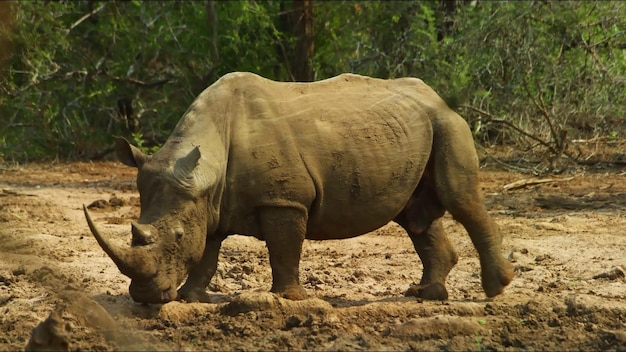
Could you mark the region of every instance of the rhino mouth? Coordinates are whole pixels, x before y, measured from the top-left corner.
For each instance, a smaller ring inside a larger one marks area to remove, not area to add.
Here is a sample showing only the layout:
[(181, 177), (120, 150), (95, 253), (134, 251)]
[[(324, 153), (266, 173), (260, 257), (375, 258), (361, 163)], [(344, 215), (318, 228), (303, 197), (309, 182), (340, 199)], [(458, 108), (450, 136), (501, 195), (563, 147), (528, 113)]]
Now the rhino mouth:
[(177, 299), (177, 292), (174, 287), (170, 285), (165, 289), (160, 288), (154, 281), (139, 281), (133, 280), (130, 285), (129, 290), (132, 299), (136, 302), (154, 304), (163, 304)]

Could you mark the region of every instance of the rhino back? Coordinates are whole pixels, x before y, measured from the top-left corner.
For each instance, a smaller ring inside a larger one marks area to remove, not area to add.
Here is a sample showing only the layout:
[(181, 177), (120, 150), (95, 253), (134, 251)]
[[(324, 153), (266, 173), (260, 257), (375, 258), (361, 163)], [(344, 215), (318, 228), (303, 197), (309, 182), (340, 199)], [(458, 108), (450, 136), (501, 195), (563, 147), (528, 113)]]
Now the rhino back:
[(418, 79), (386, 81), (353, 75), (342, 75), (331, 79), (314, 83), (277, 83), (254, 76), (234, 86), (231, 107), (229, 114), (231, 135), (226, 184), (222, 216), (230, 217), (229, 224), (239, 224), (240, 228), (230, 228), (235, 232), (245, 232), (256, 224), (255, 209), (262, 206), (304, 206), (309, 210), (308, 237), (314, 239), (339, 238), (359, 235), (384, 225), (400, 212), (417, 186), (430, 155), (433, 135), (428, 103), (424, 100), (440, 98)]

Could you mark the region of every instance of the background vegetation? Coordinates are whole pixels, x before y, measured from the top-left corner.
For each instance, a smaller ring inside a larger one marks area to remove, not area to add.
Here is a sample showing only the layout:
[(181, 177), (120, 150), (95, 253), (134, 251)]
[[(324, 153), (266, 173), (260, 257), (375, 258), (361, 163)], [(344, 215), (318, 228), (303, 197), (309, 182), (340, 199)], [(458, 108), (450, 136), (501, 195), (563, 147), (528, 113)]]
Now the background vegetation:
[(261, 1), (189, 2), (91, 1), (0, 2), (1, 39), (0, 44), (0, 160), (28, 161), (55, 158), (98, 158), (110, 151), (111, 135), (125, 135), (147, 150), (158, 148), (196, 95), (222, 75), (232, 71), (251, 71), (276, 80), (312, 81), (350, 72), (385, 78), (416, 76), (428, 83), (469, 121), (479, 145), (510, 144), (523, 151), (580, 158), (571, 142), (578, 139), (622, 139), (626, 130), (626, 2), (569, 2), (533, 1), (515, 2), (467, 1)]

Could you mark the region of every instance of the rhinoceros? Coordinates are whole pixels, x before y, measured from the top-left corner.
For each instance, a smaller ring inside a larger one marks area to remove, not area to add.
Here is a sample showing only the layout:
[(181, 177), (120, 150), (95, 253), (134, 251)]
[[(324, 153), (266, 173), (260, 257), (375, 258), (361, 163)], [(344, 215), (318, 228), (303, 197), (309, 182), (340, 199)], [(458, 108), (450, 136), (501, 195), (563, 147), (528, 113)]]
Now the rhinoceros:
[(154, 155), (147, 155), (124, 139), (116, 136), (115, 149), (120, 162), (138, 169), (137, 182), (141, 206), (140, 218), (131, 224), (131, 246), (117, 245), (98, 230), (84, 207), (87, 222), (96, 240), (125, 276), (131, 279), (129, 293), (136, 302), (163, 303), (174, 300), (203, 301), (210, 298), (206, 288), (216, 271), (221, 243), (228, 235), (235, 234), (253, 236), (266, 242), (273, 279), (271, 291), (285, 298), (297, 300), (307, 298), (306, 292), (299, 282), (299, 264), (304, 240), (344, 239), (368, 233), (394, 221), (406, 230), (423, 264), (422, 281), (409, 287), (405, 294), (441, 301), (448, 298), (444, 280), (459, 258), (442, 227), (442, 217), (447, 210), (466, 229), (479, 255), (483, 290), (490, 297), (500, 294), (513, 278), (512, 265), (502, 255), (502, 236), (486, 209), (479, 185), (479, 166), (473, 138), (466, 122), (419, 78), (384, 80), (349, 73), (313, 83), (275, 82), (254, 74), (237, 72), (226, 74), (200, 94), (187, 110), (164, 145)]

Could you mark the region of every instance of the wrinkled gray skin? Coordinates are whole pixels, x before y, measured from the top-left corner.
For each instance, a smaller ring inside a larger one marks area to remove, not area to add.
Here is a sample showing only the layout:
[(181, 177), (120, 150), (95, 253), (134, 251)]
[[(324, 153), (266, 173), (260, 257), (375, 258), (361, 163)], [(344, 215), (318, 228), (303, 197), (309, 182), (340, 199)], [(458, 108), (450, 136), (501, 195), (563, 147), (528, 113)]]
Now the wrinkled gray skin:
[(372, 231), (394, 220), (407, 231), (424, 266), (421, 282), (409, 288), (406, 294), (429, 299), (446, 300), (445, 278), (457, 261), (457, 255), (442, 227), (441, 218), (446, 210), (466, 228), (479, 254), (483, 288), (489, 297), (500, 294), (513, 277), (512, 265), (502, 256), (500, 232), (486, 210), (478, 182), (478, 161), (470, 131), (465, 121), (447, 106), (433, 90), (417, 78), (383, 80), (348, 74), (313, 83), (277, 83), (250, 73), (230, 73), (200, 94), (187, 111), (164, 146), (154, 155), (146, 155), (123, 139), (116, 139), (116, 153), (124, 164), (138, 168), (137, 184), (141, 201), (141, 216), (132, 226), (131, 247), (116, 246), (99, 232), (85, 211), (92, 233), (123, 273), (131, 278), (130, 295), (137, 302), (162, 303), (173, 300), (204, 301), (208, 299), (205, 289), (216, 270), (221, 242), (230, 234), (250, 235), (267, 242), (273, 279), (271, 291), (291, 299), (304, 299), (307, 293), (299, 283), (299, 263), (304, 239), (322, 240), (348, 238)]

